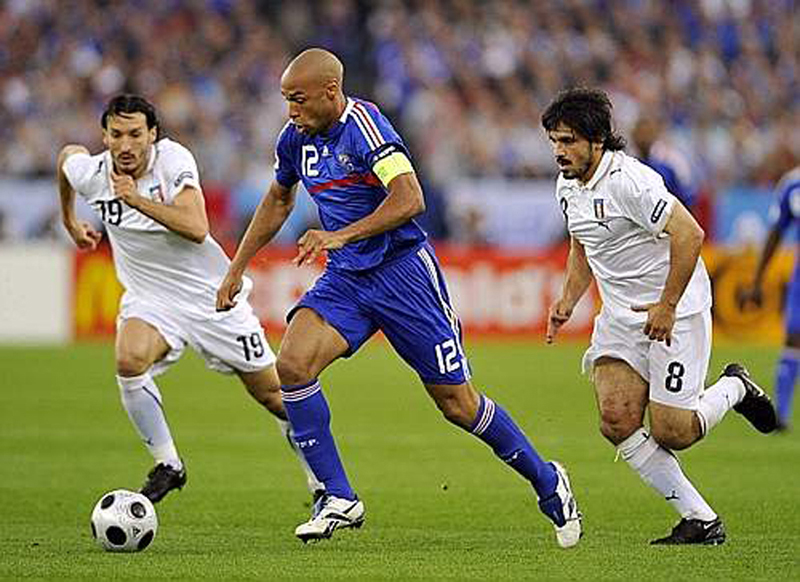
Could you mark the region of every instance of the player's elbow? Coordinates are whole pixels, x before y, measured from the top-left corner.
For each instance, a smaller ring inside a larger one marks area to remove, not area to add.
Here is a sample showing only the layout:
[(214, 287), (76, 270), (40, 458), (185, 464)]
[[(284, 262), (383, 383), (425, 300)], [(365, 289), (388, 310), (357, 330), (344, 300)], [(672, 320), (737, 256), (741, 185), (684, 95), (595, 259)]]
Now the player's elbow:
[(426, 207), (425, 203), (424, 198), (420, 192), (418, 195), (413, 197), (410, 202), (407, 213), (408, 214), (407, 218), (410, 219), (415, 217), (421, 214), (425, 211)]
[(194, 243), (201, 244), (205, 241), (206, 238), (209, 234), (209, 229), (206, 225), (205, 227), (199, 227), (192, 230), (186, 234), (186, 238)]

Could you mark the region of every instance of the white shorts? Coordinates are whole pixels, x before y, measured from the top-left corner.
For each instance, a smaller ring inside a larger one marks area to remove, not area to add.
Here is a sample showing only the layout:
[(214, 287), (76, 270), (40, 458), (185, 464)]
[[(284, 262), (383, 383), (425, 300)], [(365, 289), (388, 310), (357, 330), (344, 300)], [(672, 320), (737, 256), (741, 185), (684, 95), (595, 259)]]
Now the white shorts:
[(274, 364), (276, 357), (266, 339), (263, 328), (247, 302), (241, 302), (224, 316), (200, 320), (175, 310), (171, 310), (126, 293), (122, 299), (117, 322), (118, 331), (124, 320), (132, 318), (141, 319), (157, 329), (171, 349), (164, 358), (154, 364), (150, 374), (155, 376), (164, 372), (180, 358), (186, 345), (191, 346), (204, 360), (208, 368), (227, 374), (238, 372), (255, 372)]
[(649, 400), (681, 409), (696, 410), (703, 391), (711, 352), (712, 330), (710, 309), (700, 313), (678, 319), (673, 329), (670, 347), (664, 342), (651, 341), (643, 332), (644, 324), (634, 326), (614, 320), (601, 312), (595, 320), (591, 343), (583, 358), (583, 373), (590, 372), (596, 360), (604, 356), (626, 361), (649, 385)]

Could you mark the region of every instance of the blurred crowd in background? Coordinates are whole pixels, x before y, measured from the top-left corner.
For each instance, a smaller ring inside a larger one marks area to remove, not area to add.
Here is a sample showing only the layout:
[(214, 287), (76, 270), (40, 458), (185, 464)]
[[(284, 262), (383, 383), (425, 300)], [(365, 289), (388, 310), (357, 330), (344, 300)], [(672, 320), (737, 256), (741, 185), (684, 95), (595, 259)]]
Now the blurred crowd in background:
[[(630, 138), (633, 154), (673, 156), (693, 191), (706, 195), (739, 185), (769, 185), (800, 159), (800, 12), (794, 0), (373, 0), (293, 0), (285, 2), (245, 0), (149, 0), (109, 1), (8, 0), (0, 5), (0, 177), (52, 177), (57, 150), (65, 143), (78, 142), (100, 151), (99, 115), (108, 99), (123, 90), (143, 93), (158, 106), (166, 132), (188, 146), (197, 156), (210, 205), (226, 229), (239, 233), (271, 178), (274, 141), (287, 116), (278, 86), (282, 70), (296, 52), (310, 46), (323, 46), (338, 54), (346, 66), (345, 91), (377, 102), (405, 137), (435, 210), (447, 205), (448, 184), (460, 178), (554, 178), (555, 164), (539, 122), (540, 112), (561, 88), (578, 84), (604, 87), (613, 100), (618, 128)], [(449, 234), (445, 218), (433, 216), (428, 227), (439, 237)]]

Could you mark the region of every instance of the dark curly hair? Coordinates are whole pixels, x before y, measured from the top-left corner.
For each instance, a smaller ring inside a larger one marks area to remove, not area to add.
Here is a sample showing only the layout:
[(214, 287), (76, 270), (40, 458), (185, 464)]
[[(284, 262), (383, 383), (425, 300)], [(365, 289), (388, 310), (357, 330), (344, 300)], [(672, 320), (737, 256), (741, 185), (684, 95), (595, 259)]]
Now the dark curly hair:
[(101, 117), (101, 126), (106, 130), (109, 116), (120, 114), (125, 114), (142, 113), (146, 119), (148, 129), (156, 128), (157, 132), (157, 139), (161, 137), (161, 126), (154, 106), (143, 97), (135, 94), (120, 94), (111, 99)]
[(581, 87), (577, 87), (561, 91), (547, 107), (541, 117), (541, 123), (546, 131), (553, 131), (561, 123), (571, 128), (578, 134), (591, 142), (602, 142), (604, 150), (615, 151), (625, 149), (626, 139), (612, 131), (611, 116), (612, 104), (607, 94), (603, 90)]

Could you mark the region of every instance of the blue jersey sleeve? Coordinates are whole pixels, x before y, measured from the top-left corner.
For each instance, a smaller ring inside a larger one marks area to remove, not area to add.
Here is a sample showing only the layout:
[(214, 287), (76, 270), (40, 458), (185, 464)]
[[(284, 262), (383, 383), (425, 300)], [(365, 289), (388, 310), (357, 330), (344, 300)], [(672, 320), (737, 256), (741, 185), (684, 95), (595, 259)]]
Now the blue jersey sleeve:
[(778, 186), (778, 198), (777, 207), (772, 210), (776, 214), (775, 225), (782, 232), (791, 225), (794, 220), (800, 218), (800, 180), (785, 180)]
[(281, 132), (278, 138), (275, 150), (275, 161), (274, 165), (275, 173), (275, 179), (282, 185), (288, 188), (292, 187), (298, 182), (300, 178), (294, 164), (292, 137), (293, 130), (290, 124), (287, 124)]
[(367, 167), (372, 168), (380, 160), (396, 152), (401, 152), (410, 158), (408, 151), (402, 139), (389, 121), (374, 104), (357, 100), (353, 106), (351, 114), (356, 123), (358, 129), (355, 133), (354, 146), (357, 154), (364, 162)]

